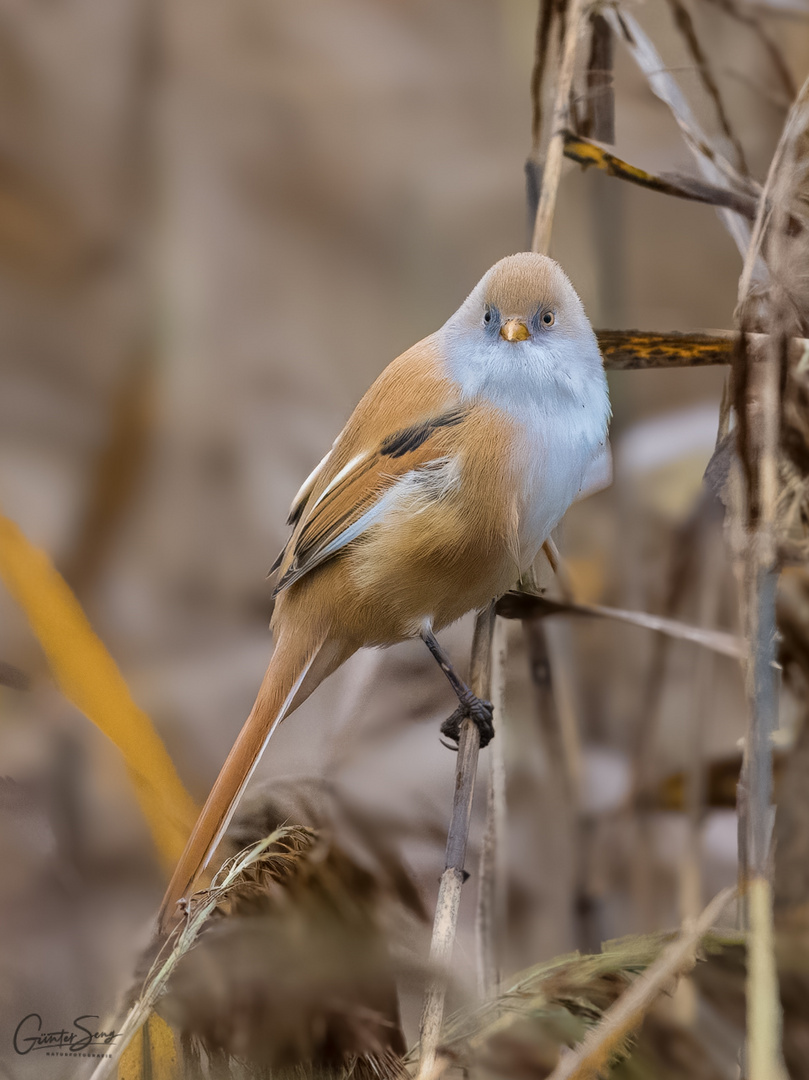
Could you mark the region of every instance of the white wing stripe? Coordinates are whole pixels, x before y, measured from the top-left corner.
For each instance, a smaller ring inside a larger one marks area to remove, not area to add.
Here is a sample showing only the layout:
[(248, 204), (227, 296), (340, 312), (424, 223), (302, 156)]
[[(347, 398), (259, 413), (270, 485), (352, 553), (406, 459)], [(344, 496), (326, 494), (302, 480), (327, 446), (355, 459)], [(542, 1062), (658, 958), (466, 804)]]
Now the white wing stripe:
[(349, 473), (354, 469), (357, 464), (367, 457), (367, 453), (361, 453), (353, 458), (336, 474), (323, 491), (313, 505), (313, 511), (321, 502), (345, 477)]
[(317, 477), (328, 461), (333, 451), (330, 450), (308, 476), (293, 499), (290, 510), (290, 516), (293, 516), (302, 502), (309, 494)]

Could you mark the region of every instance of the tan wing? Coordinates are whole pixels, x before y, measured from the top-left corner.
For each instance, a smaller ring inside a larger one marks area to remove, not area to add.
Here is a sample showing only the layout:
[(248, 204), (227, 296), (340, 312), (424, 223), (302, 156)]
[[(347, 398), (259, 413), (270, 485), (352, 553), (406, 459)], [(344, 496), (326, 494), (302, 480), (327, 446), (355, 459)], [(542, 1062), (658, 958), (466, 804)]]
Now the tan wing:
[(427, 338), (392, 363), (365, 394), (331, 451), (307, 480), (293, 502), (289, 522), (296, 527), (276, 566), (280, 571), (276, 593), (334, 555), (368, 528), (379, 517), (381, 500), (396, 481), (410, 471), (452, 451), (449, 430), (463, 423), (471, 408), (460, 405), (458, 387), (444, 375), (433, 338)]

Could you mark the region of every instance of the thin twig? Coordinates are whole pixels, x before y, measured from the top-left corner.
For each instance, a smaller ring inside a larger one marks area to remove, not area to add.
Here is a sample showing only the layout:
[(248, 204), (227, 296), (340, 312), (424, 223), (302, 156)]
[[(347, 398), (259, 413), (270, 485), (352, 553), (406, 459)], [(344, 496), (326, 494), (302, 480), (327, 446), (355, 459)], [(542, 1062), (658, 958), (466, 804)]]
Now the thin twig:
[(498, 614), (506, 618), (533, 619), (558, 615), (585, 616), (615, 620), (645, 629), (655, 631), (673, 639), (693, 642), (714, 653), (741, 660), (746, 654), (744, 641), (730, 633), (687, 624), (668, 617), (620, 609), (602, 605), (561, 602), (524, 593), (508, 593), (497, 603)]
[[(461, 892), (465, 876), (464, 866), (480, 745), (479, 732), (473, 721), (467, 717), (461, 726), (452, 814), (449, 828), (444, 871), (441, 877), (431, 942), (430, 961), (435, 973), (428, 986), (423, 1005), (420, 1029), (420, 1057), (418, 1077), (425, 1078), (433, 1075), (443, 1019), (448, 972), (456, 931)], [(495, 617), (493, 602), (477, 616), (473, 640), (470, 682), (473, 693), (480, 698), (488, 698), (490, 692), (492, 640)]]
[(676, 940), (669, 944), (645, 972), (639, 975), (614, 1005), (609, 1008), (598, 1025), (591, 1029), (575, 1050), (565, 1054), (548, 1080), (594, 1080), (609, 1063), (628, 1035), (637, 1028), (652, 1005), (671, 982), (691, 970), (696, 962), (696, 951), (701, 940), (716, 922), (736, 892), (733, 887), (719, 893), (705, 909), (699, 919), (691, 926), (685, 925)]

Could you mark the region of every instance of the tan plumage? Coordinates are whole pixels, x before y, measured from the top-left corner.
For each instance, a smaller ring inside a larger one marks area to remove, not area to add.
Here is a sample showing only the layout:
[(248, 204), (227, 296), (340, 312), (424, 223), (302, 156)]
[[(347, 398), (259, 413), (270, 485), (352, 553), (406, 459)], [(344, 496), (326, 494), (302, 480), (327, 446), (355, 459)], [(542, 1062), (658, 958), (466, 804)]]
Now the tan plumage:
[[(585, 472), (604, 449), (609, 408), (598, 348), (579, 300), (560, 268), (544, 255), (512, 255), (492, 268), (446, 326), (395, 359), (365, 394), (327, 456), (305, 482), (290, 509), (291, 536), (277, 563), (276, 603), (272, 623), (276, 646), (255, 704), (205, 806), (165, 897), (162, 915), (164, 923), (208, 859), (274, 727), (359, 647), (392, 643), (421, 634), (435, 655), (440, 649), (431, 634), (507, 590), (536, 555), (551, 528), (585, 484)], [(475, 700), (450, 668), (448, 674), (466, 711), (486, 705)]]

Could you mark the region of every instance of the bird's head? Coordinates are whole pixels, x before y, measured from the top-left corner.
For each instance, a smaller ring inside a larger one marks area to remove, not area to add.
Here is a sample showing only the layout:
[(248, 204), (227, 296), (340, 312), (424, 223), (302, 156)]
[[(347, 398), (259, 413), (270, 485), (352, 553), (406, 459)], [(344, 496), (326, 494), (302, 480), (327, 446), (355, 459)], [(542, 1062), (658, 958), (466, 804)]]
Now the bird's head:
[(500, 260), (487, 272), (464, 305), (466, 320), (477, 321), (480, 329), (486, 337), (514, 345), (530, 341), (540, 343), (561, 336), (568, 337), (590, 328), (580, 300), (569, 280), (557, 262), (546, 256), (533, 253), (520, 253)]
[(573, 369), (601, 369), (601, 361), (595, 337), (577, 293), (559, 264), (547, 256), (531, 253), (520, 253), (502, 259), (486, 273), (461, 307), (444, 327), (448, 357), (456, 376), (464, 383), (463, 372), (473, 381), (520, 371), (564, 378)]

